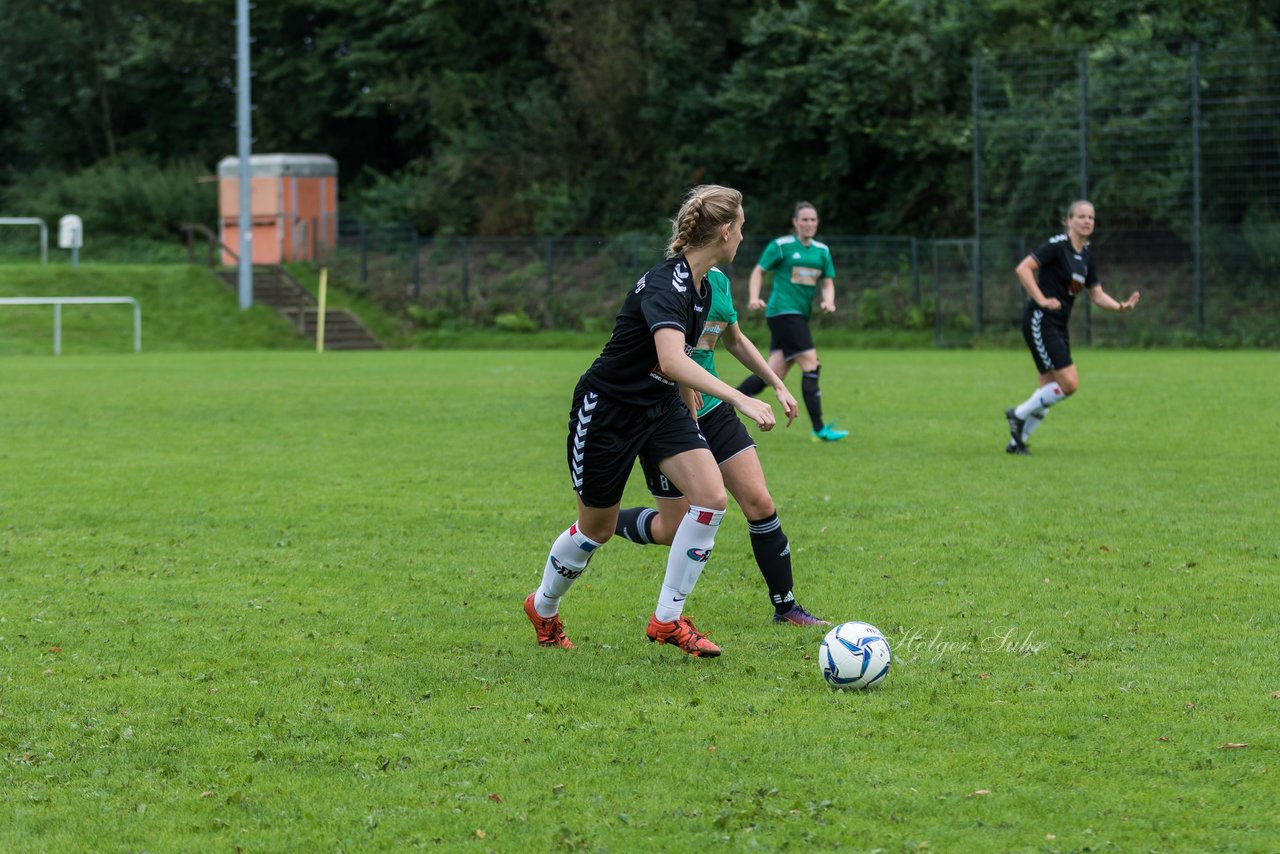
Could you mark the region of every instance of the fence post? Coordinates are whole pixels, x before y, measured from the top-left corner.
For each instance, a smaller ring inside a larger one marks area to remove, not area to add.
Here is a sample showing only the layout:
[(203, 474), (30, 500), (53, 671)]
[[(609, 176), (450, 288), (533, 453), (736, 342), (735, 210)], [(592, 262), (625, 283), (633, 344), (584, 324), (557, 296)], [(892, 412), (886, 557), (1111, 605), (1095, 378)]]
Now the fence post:
[(983, 300), (981, 274), (981, 236), (982, 230), (981, 207), (981, 193), (982, 189), (981, 174), (980, 71), (979, 55), (975, 53), (972, 58), (973, 162), (974, 244), (974, 256), (972, 262), (972, 275), (975, 305), (974, 326), (975, 335), (982, 331), (982, 304)]
[(362, 284), (367, 282), (367, 256), (368, 252), (367, 239), (367, 231), (365, 223), (362, 221), (359, 226), (360, 256), (360, 280)]
[(421, 299), (420, 256), (420, 237), (415, 225), (411, 229), (411, 247), (412, 255), (411, 274), (412, 292), (415, 303), (420, 303)]
[(911, 267), (913, 278), (913, 287), (915, 304), (918, 308), (922, 303), (921, 285), (918, 252), (918, 239), (911, 236), (910, 241)]
[(469, 301), (469, 267), (468, 240), (464, 237), (459, 237), (459, 248), (461, 265), (462, 283), (462, 294), (464, 302)]
[(942, 328), (942, 308), (940, 275), (938, 251), (939, 247), (936, 241), (932, 242), (933, 270), (935, 321), (935, 347), (943, 347)]
[(546, 240), (546, 292), (547, 296), (552, 296), (554, 289), (554, 274), (553, 270), (554, 258), (554, 239), (549, 236)]
[[(1089, 199), (1088, 176), (1088, 146), (1087, 142), (1088, 124), (1088, 94), (1087, 57), (1085, 48), (1080, 48), (1078, 52), (1079, 104), (1079, 155), (1080, 199)], [(1086, 300), (1084, 312), (1085, 340), (1087, 345), (1092, 344), (1091, 301)]]
[(1192, 41), (1191, 46), (1191, 105), (1193, 200), (1193, 288), (1196, 311), (1196, 326), (1197, 336), (1203, 336), (1204, 331), (1203, 245), (1202, 220), (1202, 153), (1200, 131), (1201, 117), (1200, 86), (1200, 64), (1199, 43)]

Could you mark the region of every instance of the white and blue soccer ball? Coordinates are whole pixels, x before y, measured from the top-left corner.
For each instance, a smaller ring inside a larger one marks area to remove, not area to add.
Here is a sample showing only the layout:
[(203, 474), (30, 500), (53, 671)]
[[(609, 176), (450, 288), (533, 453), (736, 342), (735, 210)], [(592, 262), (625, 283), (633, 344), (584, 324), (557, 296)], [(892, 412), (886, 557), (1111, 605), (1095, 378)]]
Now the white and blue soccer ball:
[(882, 632), (866, 622), (851, 621), (838, 624), (828, 632), (822, 641), (819, 652), (819, 663), (823, 677), (830, 687), (841, 689), (861, 689), (874, 686), (882, 682), (889, 672), (891, 661), (890, 647)]

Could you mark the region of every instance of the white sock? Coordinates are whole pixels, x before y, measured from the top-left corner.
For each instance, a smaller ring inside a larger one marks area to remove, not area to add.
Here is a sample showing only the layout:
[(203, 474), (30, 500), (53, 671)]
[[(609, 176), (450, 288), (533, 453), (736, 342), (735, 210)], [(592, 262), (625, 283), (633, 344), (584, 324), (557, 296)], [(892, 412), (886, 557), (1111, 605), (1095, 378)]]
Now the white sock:
[(725, 512), (691, 505), (688, 512), (677, 529), (669, 553), (667, 566), (655, 614), (658, 620), (664, 622), (673, 622), (682, 615), (685, 600), (693, 590), (712, 551), (717, 530)]
[(551, 549), (544, 569), (542, 581), (534, 597), (534, 609), (541, 617), (549, 617), (557, 614), (560, 600), (585, 569), (593, 553), (600, 545), (581, 533), (576, 522), (557, 538)]
[(1024, 422), (1024, 427), (1022, 433), (1022, 440), (1024, 444), (1028, 442), (1031, 435), (1040, 425), (1048, 414), (1047, 409), (1040, 408), (1028, 415)]
[(1058, 383), (1052, 382), (1037, 389), (1028, 399), (1015, 408), (1014, 413), (1019, 419), (1026, 420), (1030, 414), (1039, 409), (1046, 409), (1065, 398), (1065, 394)]

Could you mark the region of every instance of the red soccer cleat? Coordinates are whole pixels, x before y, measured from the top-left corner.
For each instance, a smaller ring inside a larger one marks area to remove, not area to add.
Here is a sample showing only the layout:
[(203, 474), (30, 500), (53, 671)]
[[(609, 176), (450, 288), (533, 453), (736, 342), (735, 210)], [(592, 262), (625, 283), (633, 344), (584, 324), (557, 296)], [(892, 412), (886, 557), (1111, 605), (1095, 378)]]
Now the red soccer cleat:
[(538, 614), (534, 606), (534, 600), (535, 594), (531, 592), (524, 602), (524, 611), (536, 630), (538, 644), (547, 647), (559, 647), (565, 649), (574, 649), (574, 645), (565, 635), (562, 623), (558, 614), (550, 617), (543, 617)]
[(702, 657), (715, 657), (721, 655), (721, 649), (696, 629), (689, 617), (682, 617), (673, 622), (663, 622), (658, 620), (655, 613), (650, 619), (646, 633), (651, 642), (676, 645), (687, 654)]

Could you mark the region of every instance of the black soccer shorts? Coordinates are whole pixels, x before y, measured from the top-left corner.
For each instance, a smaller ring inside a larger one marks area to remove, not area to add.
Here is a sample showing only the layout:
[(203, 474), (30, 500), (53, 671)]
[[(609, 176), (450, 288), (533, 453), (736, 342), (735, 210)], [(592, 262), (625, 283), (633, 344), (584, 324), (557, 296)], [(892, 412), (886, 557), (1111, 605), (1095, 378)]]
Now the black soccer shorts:
[(785, 314), (765, 318), (771, 334), (770, 352), (781, 351), (787, 361), (802, 353), (816, 349), (812, 337), (808, 321), (805, 317), (799, 314)]
[[(748, 449), (757, 446), (733, 407), (726, 402), (722, 402), (699, 419), (699, 425), (717, 463), (722, 464)], [(659, 464), (666, 457), (652, 458), (647, 455), (641, 455), (640, 462), (649, 491), (657, 499), (677, 499), (684, 496), (660, 471)]]
[(1022, 329), (1024, 337), (1038, 370), (1042, 374), (1068, 367), (1073, 364), (1070, 348), (1069, 330), (1066, 322), (1056, 317), (1057, 312), (1048, 312), (1033, 303), (1029, 302), (1023, 318)]
[(634, 406), (602, 396), (580, 383), (576, 389), (570, 413), (567, 456), (573, 487), (586, 507), (607, 508), (620, 504), (634, 461), (641, 456), (660, 460), (690, 450), (709, 447), (706, 440), (682, 399), (674, 393), (659, 403), (648, 406)]

